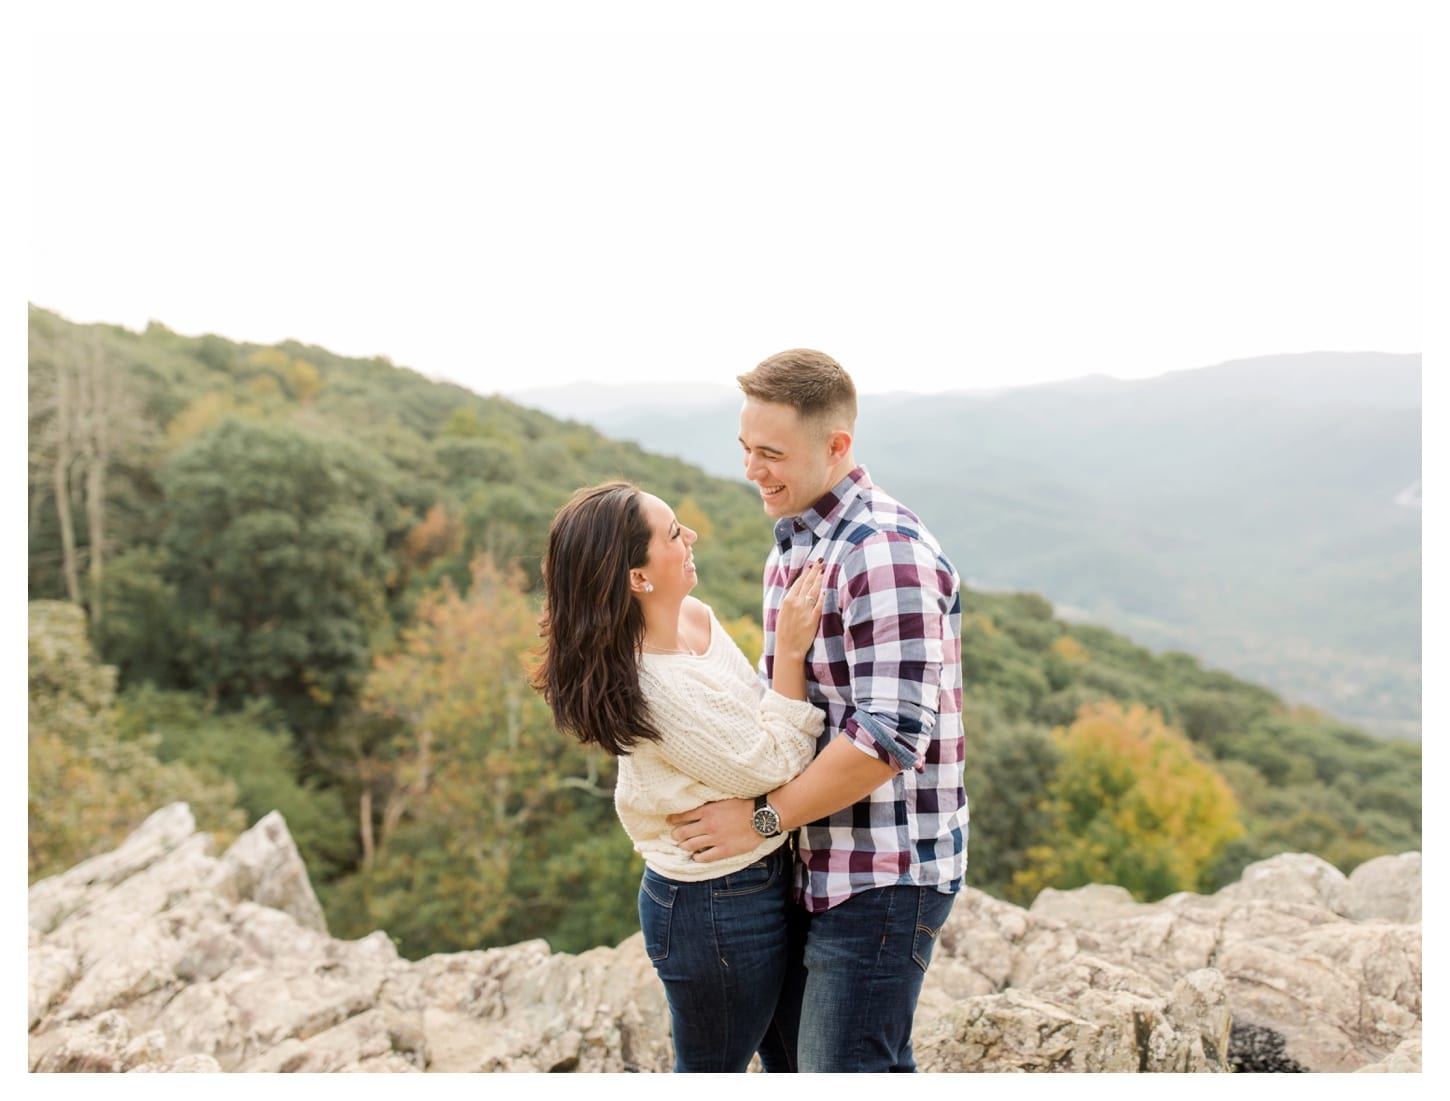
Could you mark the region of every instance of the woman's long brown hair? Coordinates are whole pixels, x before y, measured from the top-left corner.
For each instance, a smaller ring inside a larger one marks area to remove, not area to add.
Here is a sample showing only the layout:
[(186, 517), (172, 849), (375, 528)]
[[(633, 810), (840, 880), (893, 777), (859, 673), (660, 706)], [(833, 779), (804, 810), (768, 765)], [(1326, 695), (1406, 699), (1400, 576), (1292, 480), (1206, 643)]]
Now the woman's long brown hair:
[(627, 482), (612, 482), (578, 491), (553, 519), (542, 565), (546, 603), (540, 623), (545, 652), (531, 682), (550, 706), (557, 727), (587, 745), (596, 745), (615, 756), (628, 753), (640, 740), (657, 740), (660, 734), (651, 723), (639, 682), (637, 657), (644, 633), (644, 616), (630, 589), (630, 570), (646, 565), (651, 533), (641, 507), (639, 488)]

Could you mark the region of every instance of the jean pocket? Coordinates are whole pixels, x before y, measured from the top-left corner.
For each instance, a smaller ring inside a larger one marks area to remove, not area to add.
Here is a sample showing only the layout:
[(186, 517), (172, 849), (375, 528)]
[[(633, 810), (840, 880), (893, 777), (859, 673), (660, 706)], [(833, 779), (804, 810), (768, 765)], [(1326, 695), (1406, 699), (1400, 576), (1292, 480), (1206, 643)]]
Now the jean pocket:
[(638, 909), (648, 957), (653, 962), (663, 961), (669, 956), (670, 934), (674, 904), (678, 890), (676, 885), (652, 881), (647, 874), (641, 883)]
[(770, 887), (781, 874), (781, 862), (772, 854), (738, 871), (720, 878), (712, 892), (714, 898), (736, 897), (760, 892)]
[(912, 951), (912, 958), (924, 973), (928, 968), (941, 930), (950, 912), (956, 896), (941, 893), (929, 888), (923, 888), (920, 892), (917, 920), (914, 931)]

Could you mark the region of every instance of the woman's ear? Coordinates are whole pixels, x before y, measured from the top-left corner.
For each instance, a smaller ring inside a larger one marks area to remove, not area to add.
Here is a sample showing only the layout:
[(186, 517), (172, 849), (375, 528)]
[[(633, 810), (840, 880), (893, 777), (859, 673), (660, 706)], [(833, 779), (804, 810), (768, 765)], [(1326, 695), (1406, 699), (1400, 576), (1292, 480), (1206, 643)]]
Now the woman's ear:
[(653, 592), (653, 585), (638, 571), (631, 571), (630, 580), (632, 591), (645, 593), (649, 593)]

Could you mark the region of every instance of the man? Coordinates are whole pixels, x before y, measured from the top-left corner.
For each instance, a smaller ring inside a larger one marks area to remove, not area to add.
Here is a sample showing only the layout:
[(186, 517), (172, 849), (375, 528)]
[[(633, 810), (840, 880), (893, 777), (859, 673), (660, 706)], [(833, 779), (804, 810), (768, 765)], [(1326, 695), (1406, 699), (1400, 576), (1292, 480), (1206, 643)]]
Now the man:
[(797, 830), (796, 896), (804, 948), (777, 1015), (783, 1046), (794, 1049), (802, 1072), (914, 1071), (910, 1027), (933, 944), (963, 880), (968, 817), (962, 770), (959, 577), (917, 516), (876, 487), (852, 454), (857, 395), (850, 377), (829, 355), (799, 348), (770, 357), (738, 380), (745, 397), (739, 424), (747, 477), (759, 488), (765, 512), (775, 519), (776, 544), (766, 564), (763, 672), (773, 671), (775, 619), (783, 592), (809, 560), (826, 563), (821, 632), (807, 660), (808, 696), (828, 713), (817, 756), (800, 776), (757, 800), (725, 800), (670, 817), (674, 838), (704, 862), (748, 851), (773, 830)]

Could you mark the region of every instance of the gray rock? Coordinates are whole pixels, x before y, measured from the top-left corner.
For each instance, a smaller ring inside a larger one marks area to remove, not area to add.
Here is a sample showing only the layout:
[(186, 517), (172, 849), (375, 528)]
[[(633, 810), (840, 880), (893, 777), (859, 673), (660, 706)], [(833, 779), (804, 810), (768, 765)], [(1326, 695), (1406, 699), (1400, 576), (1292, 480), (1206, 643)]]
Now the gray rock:
[(1285, 853), (1250, 865), (1245, 868), (1240, 880), (1221, 889), (1215, 897), (1236, 901), (1247, 900), (1296, 903), (1329, 910), (1332, 914), (1343, 915), (1347, 910), (1348, 881), (1342, 872), (1318, 856), (1304, 853)]
[[(331, 938), (284, 821), (270, 814), (216, 858), (183, 804), (158, 811), (118, 849), (33, 886), (30, 893), (29, 1066), (36, 1071), (180, 1072), (667, 1071), (672, 1063), (667, 1006), (638, 934), (618, 945), (574, 955), (551, 952), (544, 941), (403, 961), (383, 931), (352, 942)], [(1111, 885), (1043, 893), (1028, 910), (964, 888), (938, 940), (914, 1024), (920, 1068), (942, 1072), (1020, 1070), (1218, 1072), (1234, 1069), (1413, 1071), (1421, 1066), (1421, 988), (1418, 853), (1372, 861), (1347, 879), (1315, 856), (1288, 854), (1251, 866), (1241, 881), (1211, 896), (1183, 894), (1145, 905)]]
[(1417, 1027), (1412, 1034), (1408, 1036), (1383, 1060), (1357, 1068), (1356, 1073), (1391, 1073), (1420, 1072), (1422, 1067), (1422, 1040), (1421, 1029)]
[(1363, 863), (1349, 874), (1346, 916), (1358, 921), (1377, 919), (1402, 923), (1420, 923), (1422, 910), (1422, 856), (1417, 851), (1377, 857)]
[(103, 894), (106, 888), (126, 881), (196, 835), (195, 819), (186, 804), (177, 802), (152, 814), (116, 850), (86, 860), (65, 872), (38, 882), (29, 888), (29, 918), (31, 928), (43, 934), (49, 933), (85, 902)]
[(1266, 1027), (1285, 1037), (1285, 1055), (1310, 1070), (1344, 1072), (1384, 1059), (1421, 1024), (1421, 938), (1419, 926), (1344, 922), (1316, 927), (1299, 934), (1226, 944), (1215, 962), (1228, 987), (1236, 1021)]
[(324, 914), (311, 885), (306, 868), (281, 815), (273, 810), (240, 837), (223, 856), (213, 882), (208, 886), (232, 901), (248, 900), (287, 913), (304, 927), (325, 934), (327, 930)]
[(113, 1010), (101, 1013), (91, 1020), (83, 1022), (70, 1029), (39, 1058), (31, 1064), (34, 1071), (86, 1073), (97, 1072), (121, 1072), (127, 1069), (124, 1052), (132, 1040), (132, 1031), (126, 1016)]
[[(1038, 1013), (1042, 1002), (1060, 1007), (1071, 1017), (1093, 999), (1081, 986), (1063, 982), (1062, 962), (1087, 957), (1128, 971), (1144, 983), (1129, 992), (1141, 998), (1165, 997), (1189, 976), (1211, 972), (1222, 985), (1231, 1022), (1281, 1039), (1280, 1059), (1314, 1070), (1343, 1071), (1382, 1061), (1420, 1026), (1420, 924), (1359, 923), (1340, 912), (1351, 908), (1349, 883), (1341, 873), (1315, 856), (1288, 854), (1249, 867), (1243, 880), (1210, 896), (1181, 893), (1152, 904), (1139, 904), (1118, 889), (1097, 885), (1049, 894), (1026, 911), (965, 889), (942, 932), (916, 1017), (919, 1037), (925, 1020), (952, 1015), (959, 1025), (965, 1003), (995, 993), (1032, 992), (1031, 1003), (1009, 998), (975, 1006), (975, 1032), (960, 1031), (962, 1045), (980, 1044), (984, 1029), (1007, 1028), (1013, 1015)], [(1013, 1044), (1011, 1030), (977, 1069), (1050, 1069), (1059, 1065), (1053, 1050)], [(1227, 1068), (1230, 1026), (1220, 1019), (1202, 1040), (1204, 1066)], [(1063, 1025), (1090, 1047), (1102, 1037)], [(1101, 1068), (1111, 1061), (1101, 1052), (1086, 1059)], [(954, 1057), (941, 1063), (970, 1069)], [(1416, 1057), (1409, 1046), (1400, 1060)], [(1414, 865), (1395, 858), (1401, 870)], [(1205, 1002), (1199, 1017), (1215, 1008)]]
[(43, 1072), (93, 1073), (98, 1072), (215, 1070), (215, 1064), (199, 1056), (185, 1055), (176, 1060), (167, 1059), (167, 1037), (156, 1029), (136, 1036), (124, 1013), (107, 1011), (71, 1029), (38, 1060), (32, 1069)]
[(215, 1059), (205, 1055), (192, 1054), (183, 1056), (167, 1064), (158, 1064), (148, 1063), (133, 1067), (128, 1073), (217, 1073), (222, 1069)]
[(29, 994), (28, 1005), (29, 1027), (33, 1028), (62, 995), (75, 984), (81, 973), (80, 958), (71, 950), (41, 943), (32, 929), (29, 953)]
[(1138, 974), (1086, 955), (1035, 977), (1027, 986), (957, 1002), (917, 1035), (914, 1046), (920, 1070), (946, 1073), (1045, 1071), (1134, 1072), (1211, 1072), (1227, 1070), (1229, 1011), (1223, 983), (1211, 973), (1199, 972), (1185, 979), (1166, 996)]
[(1039, 892), (1029, 909), (1035, 916), (1055, 918), (1073, 924), (1080, 925), (1112, 918), (1130, 916), (1138, 912), (1142, 906), (1127, 889), (1117, 885), (1092, 884), (1070, 890), (1047, 888)]

